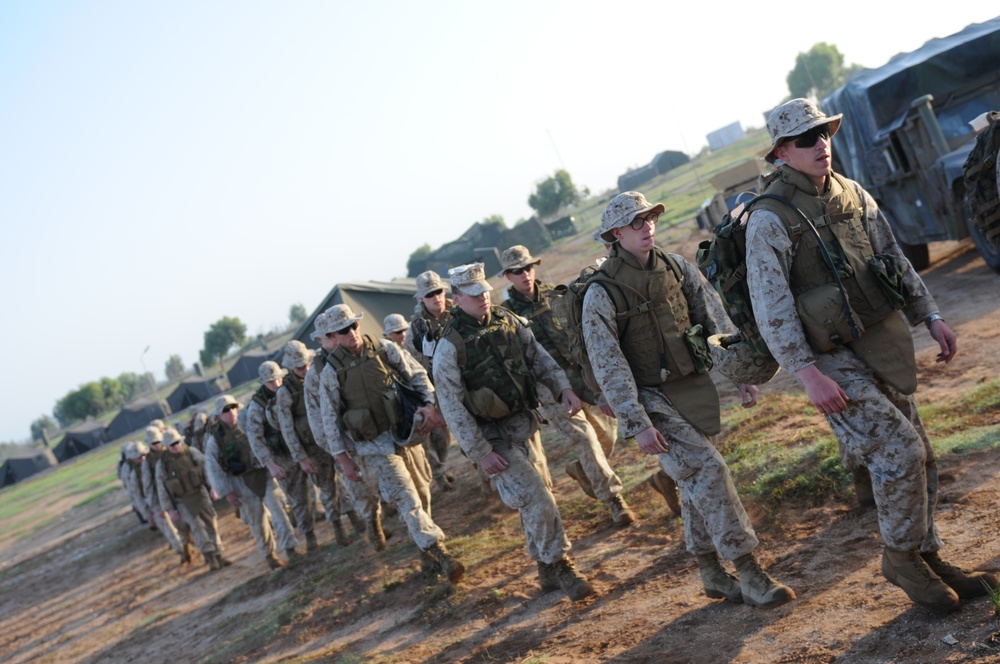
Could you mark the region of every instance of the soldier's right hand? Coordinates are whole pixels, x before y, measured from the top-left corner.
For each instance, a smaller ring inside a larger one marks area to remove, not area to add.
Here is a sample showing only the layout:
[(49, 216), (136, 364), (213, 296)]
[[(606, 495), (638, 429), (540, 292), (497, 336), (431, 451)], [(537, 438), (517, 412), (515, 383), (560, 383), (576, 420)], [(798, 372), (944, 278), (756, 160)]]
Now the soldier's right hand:
[(348, 453), (341, 453), (336, 455), (335, 454), (335, 459), (349, 479), (354, 482), (361, 482), (362, 480), (360, 470)]
[(660, 432), (654, 427), (649, 427), (635, 436), (636, 441), (639, 447), (645, 454), (654, 455), (668, 452), (668, 445), (666, 440)]
[(284, 470), (274, 461), (267, 462), (267, 467), (274, 478), (278, 480), (284, 480), (287, 476)]
[(478, 462), (480, 467), (487, 475), (492, 476), (504, 471), (508, 468), (508, 463), (499, 455), (495, 452), (491, 451)]

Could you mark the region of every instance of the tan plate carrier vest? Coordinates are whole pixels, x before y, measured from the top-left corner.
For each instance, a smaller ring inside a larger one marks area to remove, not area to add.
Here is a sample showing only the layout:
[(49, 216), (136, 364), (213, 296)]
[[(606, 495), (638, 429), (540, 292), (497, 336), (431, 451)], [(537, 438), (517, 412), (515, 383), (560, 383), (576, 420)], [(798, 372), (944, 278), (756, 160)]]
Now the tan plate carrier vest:
[(368, 335), (364, 335), (362, 352), (357, 357), (341, 346), (328, 355), (327, 362), (336, 370), (341, 394), (341, 417), (344, 427), (355, 441), (373, 441), (380, 435), (390, 429), (395, 420), (387, 409), (399, 407), (398, 401), (393, 402), (390, 397), (395, 369), (389, 365), (385, 349), (380, 341)]
[(265, 495), (269, 476), (267, 469), (254, 467), (254, 459), (248, 438), (245, 432), (237, 427), (230, 428), (219, 422), (214, 427), (211, 434), (216, 440), (219, 450), (219, 464), (227, 474), (240, 478), (255, 495), (263, 499)]

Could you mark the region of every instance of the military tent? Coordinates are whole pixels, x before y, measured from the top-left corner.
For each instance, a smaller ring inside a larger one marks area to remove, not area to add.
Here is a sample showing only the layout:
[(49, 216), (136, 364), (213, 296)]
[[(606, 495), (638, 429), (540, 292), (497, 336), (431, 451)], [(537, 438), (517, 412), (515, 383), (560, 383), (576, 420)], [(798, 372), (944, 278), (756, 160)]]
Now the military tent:
[(148, 425), (152, 420), (165, 418), (168, 414), (163, 401), (151, 398), (141, 398), (126, 404), (108, 426), (107, 431), (109, 441), (123, 437)]
[(95, 421), (89, 421), (67, 429), (63, 438), (53, 451), (55, 457), (59, 463), (100, 446), (108, 440), (107, 427), (102, 423)]
[(45, 449), (21, 448), (8, 451), (9, 456), (0, 467), (0, 487), (4, 487), (18, 482), (39, 472), (57, 464), (57, 460), (52, 451)]
[[(398, 313), (409, 319), (413, 313), (416, 302), (414, 298), (416, 291), (415, 279), (400, 279), (392, 282), (366, 282), (344, 283), (336, 285), (304, 323), (296, 331), (293, 338), (300, 340), (311, 348), (317, 348), (318, 344), (311, 338), (316, 315), (337, 304), (347, 304), (356, 313), (364, 314), (359, 324), (361, 332), (382, 339), (384, 317), (390, 314)], [(448, 277), (442, 275), (446, 282)]]
[(229, 370), (226, 375), (230, 386), (235, 387), (253, 380), (258, 380), (258, 367), (264, 362), (270, 359), (280, 362), (280, 349), (270, 350), (256, 348), (242, 354)]
[(192, 376), (181, 381), (170, 395), (166, 399), (171, 411), (176, 413), (190, 406), (201, 403), (223, 392), (220, 382), (219, 377), (208, 377)]

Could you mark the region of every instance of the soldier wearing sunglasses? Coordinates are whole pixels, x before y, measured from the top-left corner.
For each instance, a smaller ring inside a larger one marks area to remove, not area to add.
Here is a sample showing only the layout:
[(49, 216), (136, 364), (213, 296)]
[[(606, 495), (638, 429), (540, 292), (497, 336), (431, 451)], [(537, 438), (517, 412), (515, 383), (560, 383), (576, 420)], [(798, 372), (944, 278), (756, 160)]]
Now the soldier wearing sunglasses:
[(746, 239), (748, 285), (760, 333), (781, 366), (798, 377), (815, 407), (826, 416), (849, 463), (868, 468), (883, 542), (882, 574), (919, 604), (943, 611), (954, 610), (962, 599), (983, 595), (998, 582), (991, 574), (967, 572), (945, 562), (938, 553), (942, 545), (934, 520), (938, 481), (935, 456), (915, 404), (916, 372), (911, 326), (924, 322), (939, 347), (938, 362), (949, 362), (957, 352), (957, 337), (942, 318), (932, 296), (903, 253), (873, 198), (858, 184), (832, 171), (832, 139), (840, 127), (842, 114), (828, 117), (807, 99), (794, 99), (773, 110), (766, 124), (773, 144), (764, 158), (778, 169), (765, 180), (765, 193), (785, 198), (791, 206), (775, 200), (761, 200), (750, 214)]

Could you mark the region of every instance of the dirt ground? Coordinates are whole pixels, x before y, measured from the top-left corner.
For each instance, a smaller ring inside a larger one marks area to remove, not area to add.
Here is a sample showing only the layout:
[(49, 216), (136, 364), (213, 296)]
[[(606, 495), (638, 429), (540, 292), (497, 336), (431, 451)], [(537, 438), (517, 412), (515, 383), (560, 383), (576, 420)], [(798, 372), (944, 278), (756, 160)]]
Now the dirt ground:
[[(880, 576), (880, 538), (874, 511), (858, 508), (850, 491), (822, 505), (789, 504), (760, 530), (759, 557), (767, 570), (797, 591), (798, 600), (770, 611), (705, 598), (693, 560), (684, 550), (682, 524), (641, 481), (654, 462), (642, 459), (634, 446), (617, 452), (612, 465), (631, 464), (643, 471), (626, 478), (627, 497), (641, 519), (632, 527), (617, 531), (560, 470), (567, 451), (557, 446), (549, 453), (558, 501), (573, 508), (566, 523), (578, 567), (596, 584), (597, 596), (575, 604), (559, 593), (540, 594), (534, 566), (524, 552), (516, 516), (479, 495), (468, 463), (454, 450), (449, 463), (460, 479), (458, 491), (435, 496), (434, 515), (461, 552), (461, 539), (485, 527), (498, 539), (497, 555), (470, 563), (465, 579), (456, 588), (428, 585), (420, 578), (415, 550), (396, 519), (387, 522), (397, 533), (386, 553), (376, 556), (362, 539), (346, 549), (336, 547), (326, 524), (319, 527), (321, 551), (277, 572), (268, 574), (247, 532), (227, 508), (220, 512), (221, 533), (235, 565), (213, 574), (200, 564), (181, 569), (159, 535), (139, 526), (119, 492), (79, 509), (35, 534), (0, 548), (0, 661), (15, 662), (325, 661), (334, 662), (550, 662), (939, 662), (1000, 661), (1000, 622), (986, 598), (965, 602), (959, 611), (942, 618), (916, 606)], [(923, 328), (916, 330), (922, 404), (941, 403), (996, 375), (1000, 364), (1000, 276), (989, 271), (969, 243), (945, 243), (932, 247), (932, 264), (924, 275), (947, 321), (959, 335), (960, 353), (949, 366), (934, 364), (936, 350)], [(965, 566), (1000, 571), (1000, 481), (1000, 450), (943, 458), (938, 522), (948, 559)], [(263, 615), (273, 624), (248, 646), (242, 625)], [(269, 610), (309, 587), (313, 597), (297, 599), (295, 612)], [(794, 379), (779, 375), (763, 392), (800, 389)], [(236, 633), (244, 640), (238, 648), (223, 650)], [(693, 232), (681, 252), (688, 255), (699, 235)], [(332, 579), (318, 586), (305, 583), (320, 577)], [(747, 505), (756, 524), (760, 519), (755, 506)], [(992, 420), (1000, 436), (1000, 412)]]

